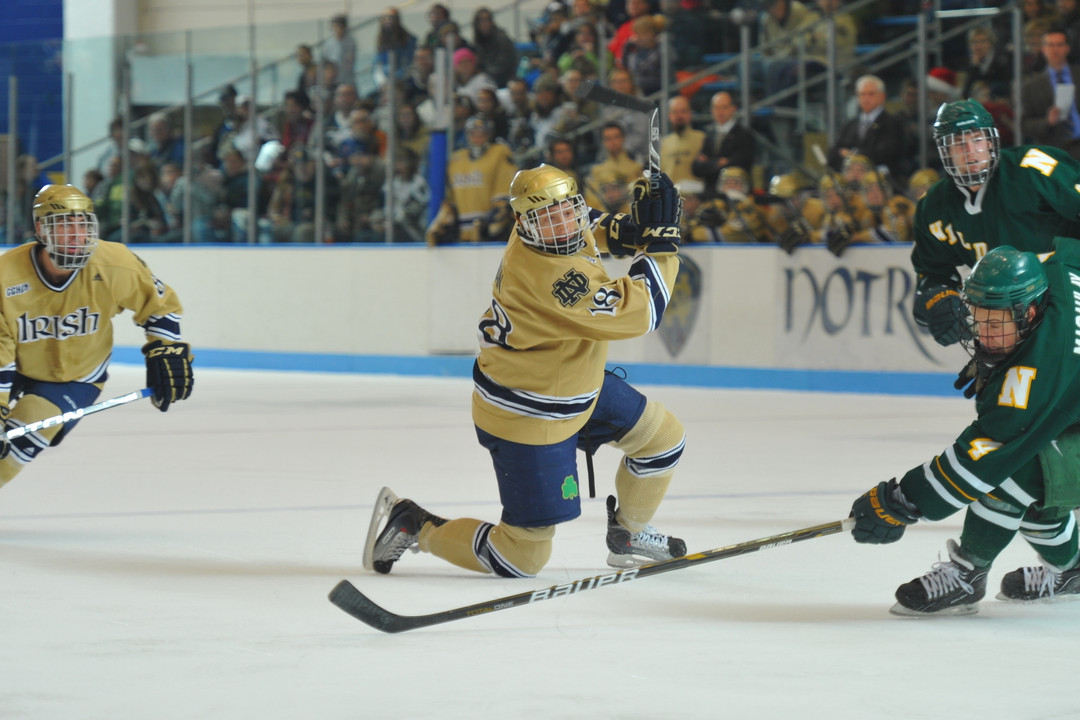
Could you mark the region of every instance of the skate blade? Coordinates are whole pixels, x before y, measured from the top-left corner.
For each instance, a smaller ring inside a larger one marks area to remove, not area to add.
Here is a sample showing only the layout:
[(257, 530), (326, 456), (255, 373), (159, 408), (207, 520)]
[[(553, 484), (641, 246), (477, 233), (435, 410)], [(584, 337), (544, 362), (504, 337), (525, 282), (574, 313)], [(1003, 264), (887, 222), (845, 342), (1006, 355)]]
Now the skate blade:
[(609, 552), (606, 564), (610, 567), (618, 569), (626, 569), (638, 567), (644, 565), (661, 561), (643, 556), (628, 554), (618, 554), (613, 552)]
[(933, 612), (921, 612), (909, 609), (896, 602), (890, 609), (889, 612), (894, 615), (905, 617), (918, 617), (922, 618), (941, 617), (952, 617), (973, 615), (978, 612), (978, 605), (975, 603), (953, 607)]
[(1074, 601), (1080, 599), (1080, 595), (1074, 593), (1064, 594), (1056, 594), (1052, 596), (1045, 596), (1031, 599), (1015, 598), (1009, 597), (999, 592), (996, 596), (996, 600), (1014, 604), (1022, 604), (1027, 605), (1053, 603)]
[(362, 556), (362, 563), (365, 570), (374, 572), (373, 557), (373, 552), (377, 537), (381, 531), (385, 520), (394, 506), (399, 500), (398, 496), (387, 487), (383, 487), (378, 496), (372, 514)]

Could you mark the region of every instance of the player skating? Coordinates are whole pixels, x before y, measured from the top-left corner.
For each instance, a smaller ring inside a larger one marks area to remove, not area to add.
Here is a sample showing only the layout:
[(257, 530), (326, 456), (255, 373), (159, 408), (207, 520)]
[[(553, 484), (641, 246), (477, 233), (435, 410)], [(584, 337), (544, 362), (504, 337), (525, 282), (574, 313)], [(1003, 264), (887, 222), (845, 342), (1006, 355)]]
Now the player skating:
[(617, 497), (608, 497), (608, 562), (615, 568), (685, 555), (685, 542), (661, 533), (649, 524), (666, 491), (684, 447), (684, 427), (662, 404), (649, 400), (616, 375), (604, 371), (609, 341), (640, 336), (659, 327), (677, 274), (681, 202), (669, 177), (661, 176), (661, 192), (651, 197), (644, 178), (634, 185), (632, 210), (636, 224), (607, 216), (601, 226), (612, 254), (634, 255), (628, 276), (611, 279), (602, 265), (586, 206), (573, 179), (554, 167), (545, 165), (518, 172), (509, 186), (515, 225), (494, 281), (492, 302), (479, 324), (481, 350), (474, 367), (473, 418), (480, 443), (492, 453), (503, 510), (499, 524), (470, 519), (444, 520), (384, 489), (377, 502), (364, 553), (364, 567), (387, 574), (406, 549), (417, 548), (468, 569), (508, 577), (534, 577), (548, 561), (556, 525), (578, 517), (581, 511), (575, 451), (609, 444), (626, 454), (614, 478)]
[(913, 311), (916, 322), (927, 327), (940, 345), (957, 343), (962, 334), (959, 267), (971, 267), (992, 248), (1009, 244), (1022, 251), (1047, 252), (1056, 236), (1080, 238), (1080, 164), (1059, 148), (1044, 146), (1022, 146), (1002, 149), (992, 115), (976, 100), (968, 99), (943, 104), (937, 114), (932, 133), (944, 168), (951, 180), (935, 183), (916, 207), (912, 264), (918, 276)]
[[(124, 245), (109, 242), (99, 244), (98, 223), (91, 199), (70, 185), (47, 185), (36, 194), (33, 206), (36, 242), (18, 246), (0, 256), (0, 421), (8, 430), (92, 404), (105, 383), (113, 346), (112, 318), (126, 309), (134, 313), (133, 321), (146, 330), (147, 385), (153, 390), (153, 403), (164, 412), (172, 402), (189, 397), (193, 387), (189, 345), (180, 341), (180, 303), (174, 291), (162, 282)], [(27, 433), (9, 442), (0, 438), (0, 486), (6, 483), (46, 448), (56, 446), (78, 420)]]
[(907, 526), (920, 519), (939, 520), (967, 507), (960, 543), (948, 541), (949, 560), (935, 564), (930, 572), (897, 588), (894, 613), (904, 615), (975, 613), (977, 602), (984, 596), (990, 565), (1019, 531), (1043, 563), (1004, 574), (999, 598), (1024, 601), (1080, 593), (1080, 552), (1074, 509), (1080, 505), (1080, 356), (1080, 301), (1075, 293), (1080, 284), (1080, 242), (1061, 237), (1052, 244), (1053, 254), (1043, 264), (1035, 254), (1004, 246), (993, 249), (976, 264), (961, 290), (971, 320), (963, 341), (974, 357), (956, 385), (975, 397), (977, 417), (943, 453), (895, 480), (881, 483), (853, 503), (854, 539), (867, 544), (899, 541)]

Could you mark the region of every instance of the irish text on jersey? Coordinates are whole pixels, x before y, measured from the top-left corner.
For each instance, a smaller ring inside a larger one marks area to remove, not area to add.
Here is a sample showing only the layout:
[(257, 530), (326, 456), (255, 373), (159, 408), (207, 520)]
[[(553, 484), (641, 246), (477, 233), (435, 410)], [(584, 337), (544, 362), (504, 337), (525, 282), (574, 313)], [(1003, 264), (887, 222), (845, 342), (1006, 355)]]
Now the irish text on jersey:
[(89, 307), (85, 306), (63, 316), (46, 316), (30, 317), (25, 314), (18, 318), (19, 344), (28, 343), (46, 339), (54, 339), (61, 340), (73, 337), (90, 335), (98, 331), (100, 323), (100, 314), (91, 312)]

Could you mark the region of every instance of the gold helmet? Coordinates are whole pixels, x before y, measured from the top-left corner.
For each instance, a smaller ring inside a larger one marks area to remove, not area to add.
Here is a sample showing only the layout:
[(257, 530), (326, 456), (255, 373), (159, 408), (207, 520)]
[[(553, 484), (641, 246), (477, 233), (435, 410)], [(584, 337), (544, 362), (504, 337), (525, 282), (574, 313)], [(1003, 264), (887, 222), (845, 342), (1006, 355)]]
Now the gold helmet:
[(588, 210), (574, 178), (555, 167), (543, 163), (538, 167), (519, 171), (510, 183), (510, 204), (517, 217), (519, 235), (523, 242), (545, 252), (562, 255), (572, 255), (585, 247), (585, 232), (588, 226)]
[(789, 173), (775, 176), (771, 180), (769, 186), (769, 193), (774, 196), (787, 199), (795, 197), (800, 191), (804, 190), (804, 185), (795, 173)]
[(44, 246), (52, 262), (61, 270), (74, 270), (85, 266), (99, 241), (98, 222), (91, 199), (71, 185), (59, 185), (49, 184), (40, 189), (34, 198), (33, 211), (37, 240)]
[(746, 170), (740, 167), (730, 166), (725, 168), (721, 171), (720, 178), (720, 183), (722, 188), (729, 180), (739, 182), (742, 186), (744, 194), (750, 192), (750, 177)]
[(909, 179), (908, 183), (912, 196), (916, 199), (921, 198), (933, 184), (940, 180), (940, 174), (932, 168), (922, 168), (912, 173)]

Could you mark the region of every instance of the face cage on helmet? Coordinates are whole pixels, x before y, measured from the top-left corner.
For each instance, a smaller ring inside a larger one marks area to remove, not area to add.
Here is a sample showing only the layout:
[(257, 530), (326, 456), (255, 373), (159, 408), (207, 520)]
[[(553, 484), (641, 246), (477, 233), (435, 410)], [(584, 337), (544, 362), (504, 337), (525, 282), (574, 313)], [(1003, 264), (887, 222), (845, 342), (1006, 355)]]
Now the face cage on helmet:
[[(585, 232), (588, 226), (588, 219), (585, 202), (581, 193), (537, 209), (529, 210), (519, 218), (520, 237), (527, 244), (548, 253), (562, 255), (572, 255), (585, 247)], [(563, 204), (570, 202), (574, 215), (572, 220), (565, 219), (562, 214)], [(547, 229), (549, 237), (543, 236), (542, 229)]]
[[(1000, 153), (1000, 139), (996, 128), (979, 128), (972, 130), (966, 130), (949, 134), (939, 138), (936, 143), (940, 158), (947, 173), (957, 185), (967, 188), (985, 184), (992, 174), (996, 166)], [(952, 158), (951, 148), (984, 139), (987, 147), (988, 157), (984, 168), (974, 172), (968, 172), (957, 167)]]
[(98, 221), (95, 213), (79, 212), (49, 215), (38, 219), (40, 226), (38, 239), (45, 247), (52, 262), (61, 270), (74, 270), (84, 267), (99, 242), (99, 234)]
[[(1048, 293), (1034, 303), (1012, 305), (1012, 319), (1016, 326), (1016, 340), (1011, 349), (1006, 352), (988, 350), (979, 340), (978, 326), (974, 319), (974, 304), (966, 303), (962, 306), (967, 314), (959, 320), (966, 329), (961, 334), (960, 343), (974, 360), (984, 368), (993, 368), (1011, 356), (1041, 323)], [(1029, 322), (1027, 318), (1027, 309), (1033, 304), (1037, 307), (1034, 319)]]

